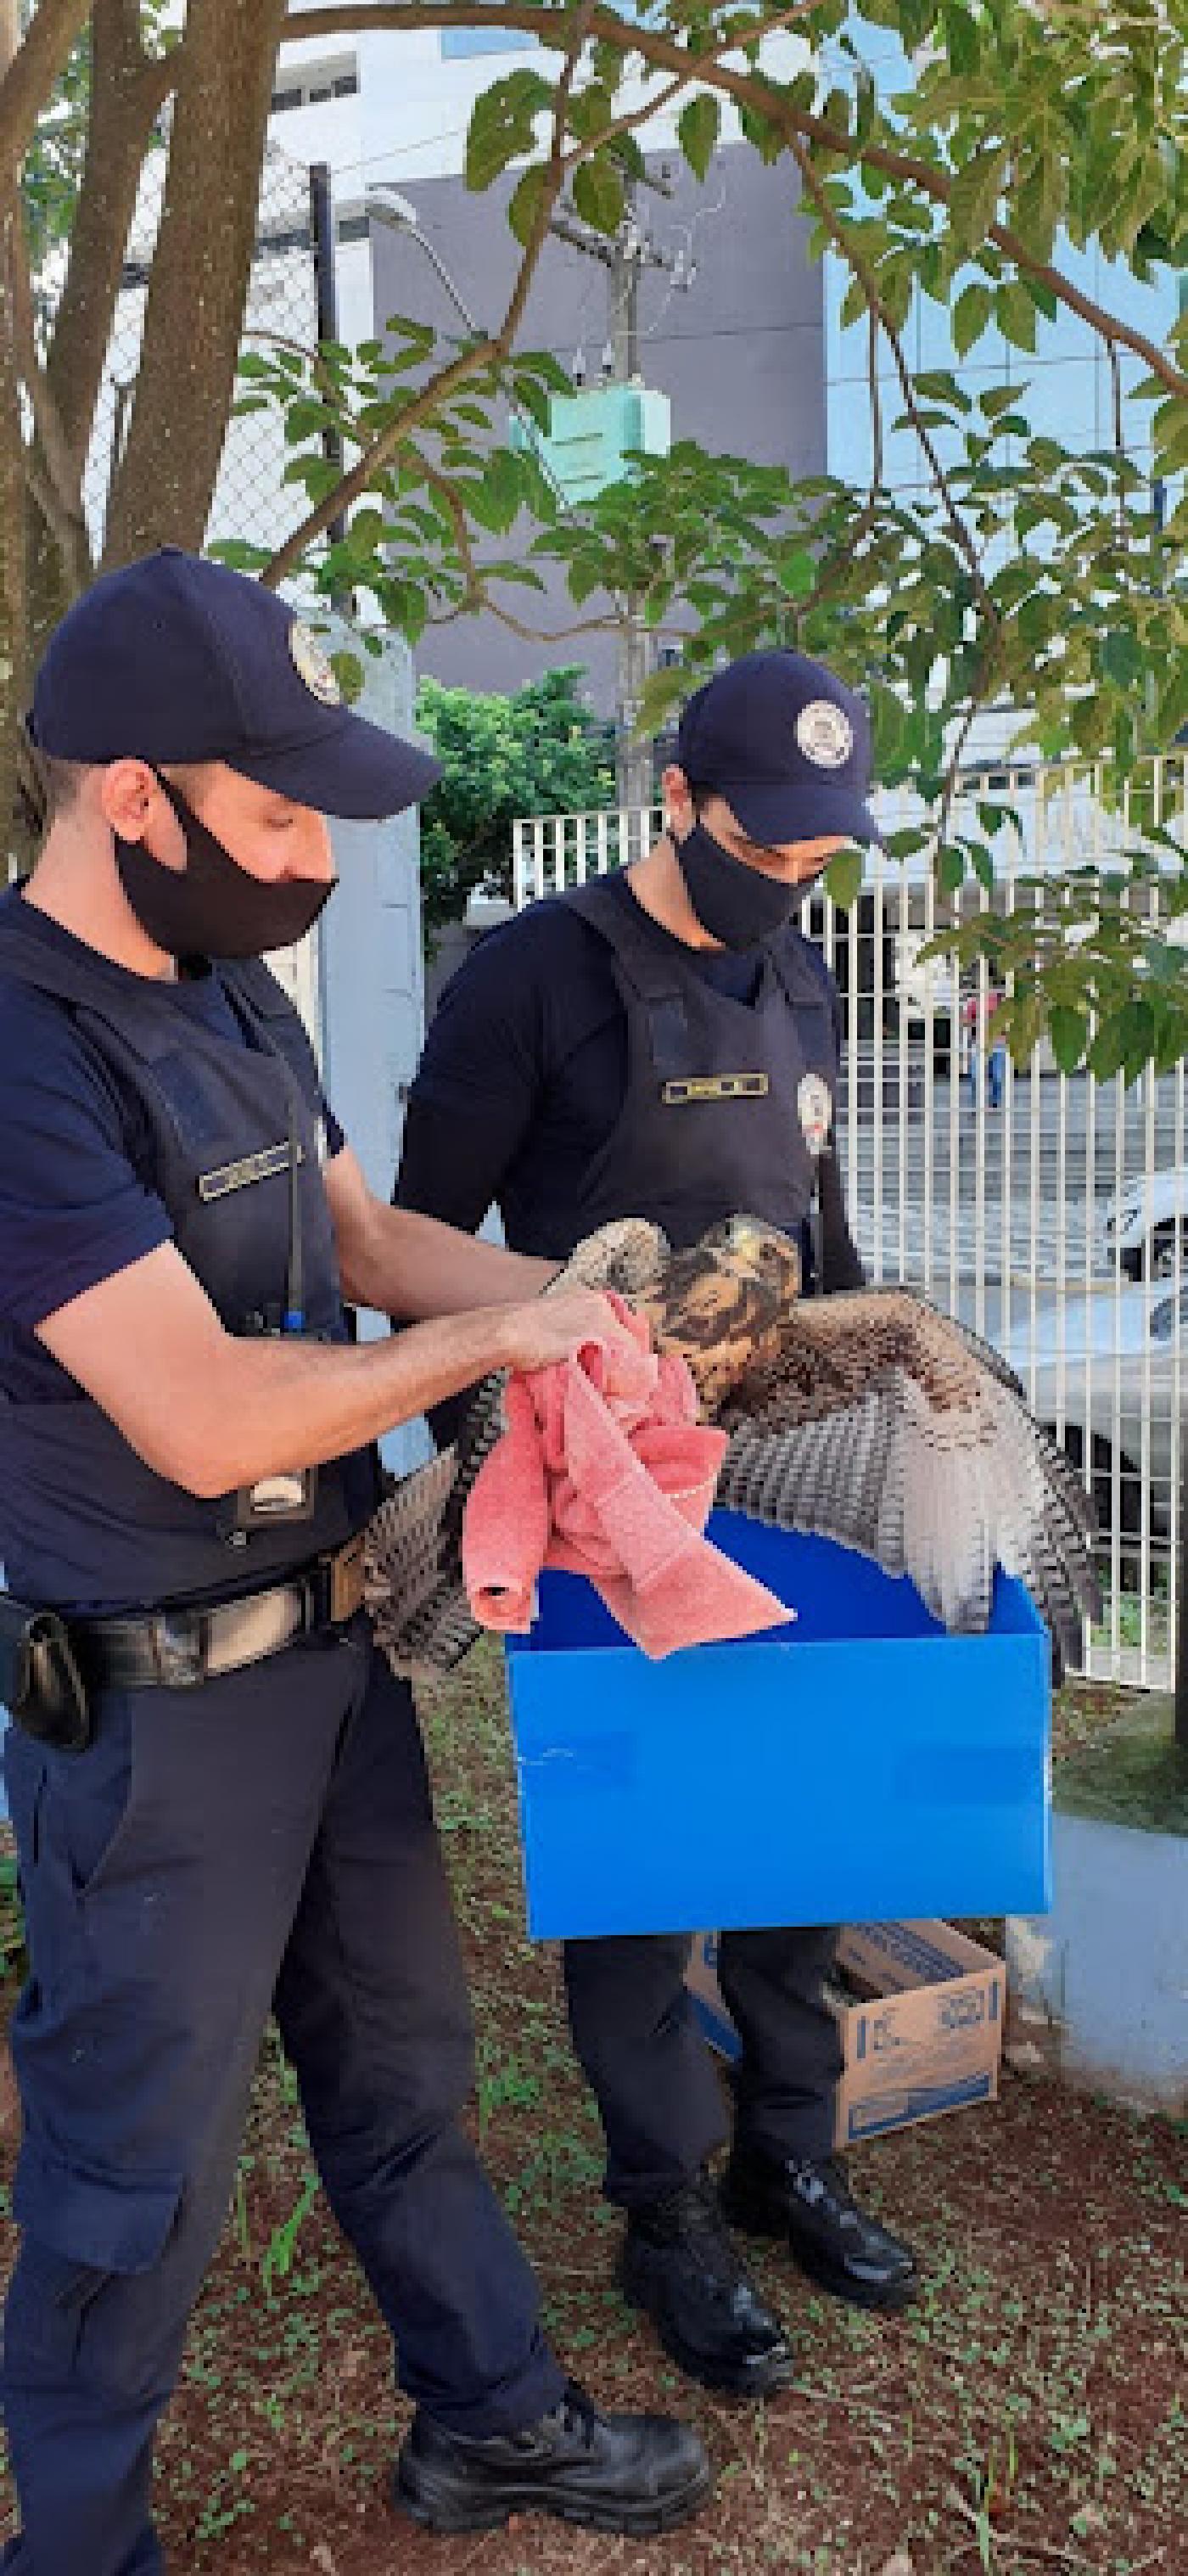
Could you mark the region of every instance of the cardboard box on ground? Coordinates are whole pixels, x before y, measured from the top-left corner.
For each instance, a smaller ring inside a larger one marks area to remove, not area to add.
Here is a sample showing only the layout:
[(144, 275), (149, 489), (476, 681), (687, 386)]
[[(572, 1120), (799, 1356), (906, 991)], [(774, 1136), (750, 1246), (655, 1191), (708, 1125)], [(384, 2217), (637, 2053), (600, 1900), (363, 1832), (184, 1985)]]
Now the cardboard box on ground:
[[(842, 2038), (844, 2064), (838, 2099), (835, 2144), (842, 2149), (878, 2134), (997, 2097), (1005, 2005), (1004, 1961), (945, 1922), (928, 1920), (847, 1927), (840, 1938), (838, 1971), (858, 1993), (858, 2000), (838, 1986), (831, 1997)], [(714, 2047), (727, 2057), (738, 2055), (738, 2034), (723, 2001), (716, 1973), (718, 1935), (706, 1934), (697, 1938), (688, 1979), (701, 2025)]]

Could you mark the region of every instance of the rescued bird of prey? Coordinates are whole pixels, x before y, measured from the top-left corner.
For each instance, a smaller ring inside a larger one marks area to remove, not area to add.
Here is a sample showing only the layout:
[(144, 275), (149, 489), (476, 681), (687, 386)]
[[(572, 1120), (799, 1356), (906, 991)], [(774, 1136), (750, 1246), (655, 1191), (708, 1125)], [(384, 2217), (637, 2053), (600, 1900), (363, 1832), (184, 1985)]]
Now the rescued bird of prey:
[[(889, 1574), (910, 1576), (930, 1611), (951, 1631), (978, 1632), (987, 1625), (996, 1563), (1027, 1585), (1066, 1665), (1079, 1658), (1082, 1618), (1101, 1612), (1091, 1558), (1094, 1523), (1090, 1502), (1066, 1456), (1029, 1415), (1019, 1382), (991, 1348), (907, 1290), (889, 1287), (802, 1300), (796, 1245), (759, 1221), (737, 1216), (675, 1255), (658, 1229), (636, 1218), (610, 1224), (579, 1247), (555, 1285), (614, 1288), (648, 1317), (657, 1347), (681, 1353), (696, 1379), (703, 1414), (730, 1435), (716, 1494), (716, 1505), (786, 1529), (818, 1533), (872, 1558)], [(369, 1545), (369, 1595), (379, 1640), (399, 1669), (449, 1669), (477, 1637), (461, 1580), (461, 1527), (466, 1498), (502, 1428), (499, 1378), (477, 1387), (455, 1446), (400, 1487), (373, 1522)]]

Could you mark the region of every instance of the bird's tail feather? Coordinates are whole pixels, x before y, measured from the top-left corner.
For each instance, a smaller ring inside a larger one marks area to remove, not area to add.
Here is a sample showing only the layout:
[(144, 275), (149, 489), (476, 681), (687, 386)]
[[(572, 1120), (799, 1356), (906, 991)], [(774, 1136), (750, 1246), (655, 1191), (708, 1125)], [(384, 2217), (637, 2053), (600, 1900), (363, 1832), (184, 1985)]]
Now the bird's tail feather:
[(452, 1447), (402, 1480), (381, 1506), (368, 1528), (366, 1546), (366, 1597), (376, 1638), (397, 1673), (448, 1671), (462, 1659), (479, 1634), (462, 1584), (457, 1544), (452, 1532), (459, 1478), (458, 1452)]

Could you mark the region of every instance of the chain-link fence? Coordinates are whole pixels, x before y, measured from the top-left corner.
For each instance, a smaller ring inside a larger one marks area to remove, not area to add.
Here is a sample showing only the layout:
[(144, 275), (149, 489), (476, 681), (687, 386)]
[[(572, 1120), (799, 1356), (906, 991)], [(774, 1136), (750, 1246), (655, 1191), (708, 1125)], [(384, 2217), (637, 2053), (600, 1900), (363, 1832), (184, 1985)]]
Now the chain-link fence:
[[(318, 307), (310, 170), (270, 141), (263, 164), (256, 245), (249, 286), (244, 337), (246, 346), (283, 342), (304, 353), (316, 345)], [(98, 557), (113, 476), (126, 439), (140, 362), (150, 275), (164, 198), (168, 154), (164, 144), (145, 159), (84, 480), (84, 505), (93, 550)], [(261, 545), (280, 545), (307, 507), (302, 489), (282, 481), (286, 459), (282, 426), (271, 409), (229, 422), (207, 541), (234, 536)]]
[[(310, 169), (270, 141), (263, 163), (255, 252), (249, 282), (244, 331), (244, 346), (283, 343), (304, 354), (318, 339), (317, 249)], [(150, 278), (165, 190), (168, 156), (165, 144), (149, 155), (143, 169), (84, 479), (84, 504), (92, 551), (98, 561), (114, 473), (127, 436), (140, 362)], [(282, 423), (272, 408), (229, 421), (207, 534), (207, 543), (233, 536), (261, 546), (279, 547), (308, 506), (303, 488), (283, 481), (287, 458)], [(317, 941), (312, 939), (272, 960), (316, 1039), (320, 1020)]]

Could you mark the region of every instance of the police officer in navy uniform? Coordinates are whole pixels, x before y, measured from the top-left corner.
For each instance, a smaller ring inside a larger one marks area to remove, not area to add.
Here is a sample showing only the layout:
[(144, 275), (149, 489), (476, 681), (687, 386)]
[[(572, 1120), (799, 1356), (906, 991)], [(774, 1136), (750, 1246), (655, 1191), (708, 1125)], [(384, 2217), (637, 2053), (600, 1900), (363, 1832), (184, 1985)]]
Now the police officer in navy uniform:
[[(468, 2007), (411, 1699), (375, 1650), (361, 1602), (361, 1534), (377, 1495), (376, 1436), (498, 1365), (539, 1365), (618, 1325), (601, 1297), (536, 1299), (553, 1266), (523, 1261), (376, 1202), (326, 1106), (302, 1024), (260, 957), (307, 932), (334, 881), (325, 814), (385, 817), (424, 794), (436, 764), (346, 710), (316, 637), (280, 600), (228, 570), (168, 550), (101, 580), (57, 630), (37, 681), (31, 730), (46, 767), (52, 822), (33, 878), (0, 900), (0, 1556), (0, 1695), (12, 1712), (4, 1763), (26, 1907), (31, 1969), (12, 2032), (25, 2123), (13, 2198), (21, 2239), (5, 2317), (3, 2397), (23, 2527), (2, 2561), (17, 2576), (151, 2576), (164, 2565), (150, 2517), (151, 2444), (179, 2365), (187, 2318), (225, 2214), (261, 2033), (275, 2008), (327, 2196), (391, 2330), (415, 2417), (396, 2470), (396, 2499), (434, 2528), (475, 2528), (539, 2506), (612, 2530), (655, 2531), (693, 2509), (710, 2482), (697, 2437), (660, 2417), (603, 2416), (563, 2374), (541, 2333), (535, 2284), (458, 2119), (472, 2076)], [(410, 1319), (410, 1330), (363, 1348), (348, 1335), (343, 1297)]]
[[(603, 1222), (641, 1214), (683, 1247), (733, 1212), (752, 1213), (800, 1238), (813, 1285), (826, 1290), (862, 1284), (829, 1138), (839, 1068), (840, 1010), (823, 959), (792, 924), (807, 887), (844, 842), (871, 838), (869, 721), (861, 701), (818, 663), (784, 650), (747, 656), (715, 676), (688, 704), (664, 787), (667, 831), (630, 869), (537, 904), (483, 941), (448, 987), (429, 1034), (408, 1112), (397, 1202), (474, 1228), (494, 1201), (515, 1250), (559, 1260)], [(832, 1929), (727, 1932), (720, 1943), (720, 1985), (742, 2036), (735, 2135), (720, 2201), (705, 2172), (724, 2135), (722, 2093), (683, 1984), (690, 1946), (686, 1936), (578, 1940), (565, 1945), (565, 1980), (574, 2045), (597, 2098), (609, 2146), (605, 2191), (627, 2214), (621, 2278), (629, 2296), (653, 2315), (665, 2347), (689, 2373), (713, 2386), (763, 2394), (793, 2370), (785, 2329), (750, 2281), (721, 2219), (782, 2238), (815, 2282), (872, 2308), (901, 2306), (916, 2284), (912, 2254), (858, 2206), (833, 2148), (840, 2045), (824, 1987), (836, 1950)]]

